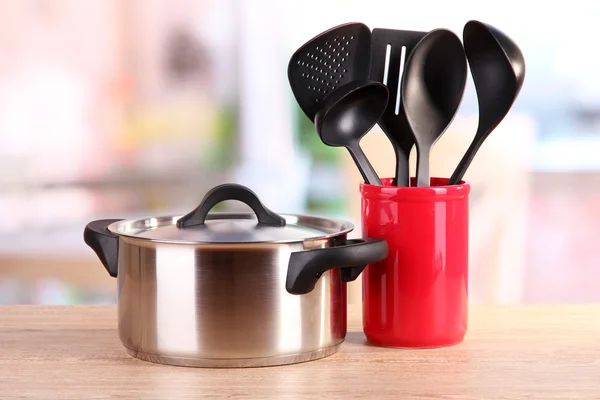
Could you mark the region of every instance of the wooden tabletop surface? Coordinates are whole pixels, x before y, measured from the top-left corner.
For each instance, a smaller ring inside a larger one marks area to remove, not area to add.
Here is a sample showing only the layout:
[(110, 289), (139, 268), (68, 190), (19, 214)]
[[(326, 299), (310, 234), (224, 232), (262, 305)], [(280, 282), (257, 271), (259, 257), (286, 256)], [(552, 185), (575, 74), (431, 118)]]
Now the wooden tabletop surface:
[(349, 312), (349, 330), (346, 341), (337, 354), (321, 360), (288, 366), (246, 369), (206, 369), (166, 366), (140, 361), (127, 356), (116, 335), (116, 306), (0, 306), (0, 399), (199, 399), (367, 399), (371, 400), (432, 399), (569, 399), (573, 400), (600, 399), (600, 305), (574, 306), (471, 306), (469, 331), (463, 343), (450, 348), (422, 350), (405, 350), (374, 347), (367, 343), (361, 330), (359, 309), (352, 307)]

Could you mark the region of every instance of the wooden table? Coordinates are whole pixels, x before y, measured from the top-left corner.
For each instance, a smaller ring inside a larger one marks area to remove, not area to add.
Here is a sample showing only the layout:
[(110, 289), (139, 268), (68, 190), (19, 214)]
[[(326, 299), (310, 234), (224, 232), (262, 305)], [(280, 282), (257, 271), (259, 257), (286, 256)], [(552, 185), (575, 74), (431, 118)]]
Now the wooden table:
[(450, 348), (426, 350), (406, 350), (379, 348), (367, 344), (360, 328), (360, 310), (352, 306), (349, 315), (349, 333), (339, 353), (321, 360), (288, 366), (250, 369), (201, 369), (165, 366), (140, 361), (127, 356), (116, 334), (116, 306), (0, 306), (0, 399), (176, 399), (180, 398), (227, 399), (420, 399), (568, 399), (573, 400), (600, 399), (600, 305), (537, 307), (471, 306), (470, 329), (464, 343)]

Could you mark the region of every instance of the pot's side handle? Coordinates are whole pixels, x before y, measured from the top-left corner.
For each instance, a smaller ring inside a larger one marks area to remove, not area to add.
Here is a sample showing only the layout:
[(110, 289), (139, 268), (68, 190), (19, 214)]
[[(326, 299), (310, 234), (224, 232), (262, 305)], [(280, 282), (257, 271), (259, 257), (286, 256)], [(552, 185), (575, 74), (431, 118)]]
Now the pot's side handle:
[(285, 226), (286, 220), (263, 205), (255, 193), (248, 188), (242, 185), (229, 183), (220, 185), (213, 188), (206, 194), (198, 207), (178, 220), (177, 227), (182, 228), (204, 224), (206, 218), (209, 212), (214, 206), (223, 201), (230, 200), (235, 200), (240, 201), (251, 207), (257, 217), (259, 224), (273, 226)]
[(97, 255), (111, 277), (117, 277), (118, 267), (118, 255), (119, 241), (118, 236), (109, 231), (106, 227), (115, 222), (121, 221), (121, 219), (106, 219), (102, 220), (97, 220), (87, 224), (84, 231), (84, 241)]
[(291, 254), (287, 272), (286, 289), (290, 294), (305, 294), (312, 291), (321, 274), (326, 271), (335, 268), (340, 268), (342, 279), (347, 282), (355, 280), (368, 264), (383, 260), (388, 254), (388, 247), (386, 239), (372, 238), (356, 239), (347, 240), (346, 245), (295, 252)]

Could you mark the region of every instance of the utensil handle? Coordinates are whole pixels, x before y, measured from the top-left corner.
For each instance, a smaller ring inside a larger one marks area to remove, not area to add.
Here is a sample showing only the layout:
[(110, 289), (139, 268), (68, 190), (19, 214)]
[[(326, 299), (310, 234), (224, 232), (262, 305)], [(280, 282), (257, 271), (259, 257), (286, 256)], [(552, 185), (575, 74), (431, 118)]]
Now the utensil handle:
[(463, 177), (474, 158), (483, 141), (474, 140), (469, 147), (463, 156), (455, 170), (449, 180), (448, 185), (455, 185), (460, 183)]
[(230, 200), (235, 200), (243, 202), (251, 208), (257, 216), (258, 224), (278, 227), (285, 226), (286, 220), (263, 205), (255, 193), (248, 188), (242, 185), (229, 183), (220, 185), (213, 188), (206, 194), (198, 207), (178, 220), (177, 227), (182, 228), (204, 224), (209, 211), (217, 204), (223, 201)]
[(429, 157), (430, 153), (430, 148), (417, 148), (417, 159), (416, 182), (417, 187), (429, 187), (430, 185)]
[(114, 234), (107, 229), (108, 226), (115, 222), (121, 221), (121, 219), (104, 219), (90, 222), (86, 226), (84, 230), (84, 241), (97, 255), (111, 277), (117, 277), (118, 271), (118, 258), (119, 240), (118, 236)]
[(368, 184), (383, 186), (380, 179), (364, 153), (360, 147), (358, 143), (352, 145), (347, 147), (348, 150), (359, 170), (364, 180)]
[(347, 240), (345, 245), (294, 252), (290, 255), (286, 283), (286, 290), (292, 294), (306, 294), (313, 290), (322, 273), (331, 269), (340, 268), (342, 280), (348, 282), (355, 280), (368, 264), (379, 261), (387, 257), (388, 251), (387, 241), (379, 238), (368, 238)]
[(398, 148), (396, 151), (396, 170), (395, 185), (398, 186), (406, 187), (410, 186), (410, 176), (409, 159), (410, 151), (406, 155), (403, 149)]

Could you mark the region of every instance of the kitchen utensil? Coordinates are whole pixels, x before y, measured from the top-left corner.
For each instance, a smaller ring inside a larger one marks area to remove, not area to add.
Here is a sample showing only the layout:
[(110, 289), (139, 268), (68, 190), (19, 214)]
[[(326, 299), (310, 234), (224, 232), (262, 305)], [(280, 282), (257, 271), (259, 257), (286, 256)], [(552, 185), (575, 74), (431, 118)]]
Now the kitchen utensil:
[[(371, 45), (371, 30), (363, 23), (350, 23), (337, 26), (318, 35), (300, 47), (292, 56), (288, 65), (288, 77), (292, 91), (299, 105), (307, 117), (314, 123), (321, 138), (328, 145), (346, 147), (357, 165), (365, 181), (376, 184), (381, 182), (359, 145), (360, 138), (378, 121), (371, 121), (378, 113), (377, 106), (384, 110), (388, 95), (375, 84), (368, 81)], [(367, 100), (372, 100), (376, 103), (370, 106)], [(315, 120), (320, 110), (319, 123)]]
[[(242, 367), (287, 364), (318, 359), (335, 353), (346, 336), (346, 282), (356, 279), (367, 263), (383, 259), (387, 253), (387, 243), (381, 239), (346, 239), (353, 226), (346, 221), (303, 215), (277, 214), (266, 208), (249, 188), (235, 184), (225, 184), (210, 190), (196, 209), (184, 216), (169, 216), (130, 220), (100, 220), (89, 223), (84, 230), (84, 240), (96, 253), (111, 276), (117, 277), (118, 293), (119, 336), (129, 355), (143, 360), (166, 364), (201, 367)], [(213, 206), (224, 200), (238, 200), (251, 207), (253, 213), (208, 213)]]
[(391, 142), (394, 149), (396, 160), (396, 166), (395, 185), (400, 186), (409, 186), (409, 157), (414, 144), (414, 137), (407, 120), (402, 105), (400, 85), (406, 59), (418, 42), (425, 36), (426, 32), (375, 28), (372, 33), (372, 41), (370, 78), (387, 86), (390, 98), (385, 111), (378, 123)]
[(478, 96), (479, 114), (479, 122), (477, 132), (474, 139), (453, 173), (449, 181), (451, 185), (458, 184), (466, 172), (476, 153), (490, 133), (494, 130), (507, 114), (518, 96), (524, 81), (526, 70), (524, 56), (517, 44), (503, 32), (492, 26), (472, 19), (465, 26), (463, 32), (464, 47)]
[(467, 329), (468, 300), (468, 215), (470, 186), (466, 184), (447, 186), (447, 179), (433, 177), (430, 187), (395, 187), (392, 177), (383, 179), (383, 186), (360, 184), (362, 204), (362, 232), (367, 237), (385, 238), (389, 248), (388, 256), (384, 260), (368, 265), (362, 275), (363, 285), (363, 330), (368, 340), (373, 344), (390, 347), (440, 347), (455, 344), (463, 340)]
[(385, 85), (371, 81), (354, 81), (339, 87), (325, 97), (315, 117), (315, 123), (316, 129), (322, 141), (329, 146), (343, 146), (347, 148), (358, 168), (365, 182), (372, 184), (382, 185), (379, 177), (360, 147), (360, 140), (377, 122), (385, 110), (388, 99), (388, 91)]
[(288, 66), (288, 78), (294, 96), (298, 104), (308, 118), (313, 122), (320, 105), (324, 98), (334, 90), (347, 83), (357, 80), (368, 80), (370, 64), (371, 30), (363, 23), (347, 23), (332, 28), (318, 35), (304, 44), (291, 56)]
[(417, 152), (417, 169), (416, 180), (417, 186), (430, 186), (429, 161), (429, 156), (432, 147), (445, 131), (454, 118), (462, 99), (467, 77), (467, 62), (461, 40), (452, 32), (445, 29), (435, 29), (427, 34), (415, 47), (407, 59), (402, 80), (402, 104), (410, 127), (414, 135)]

